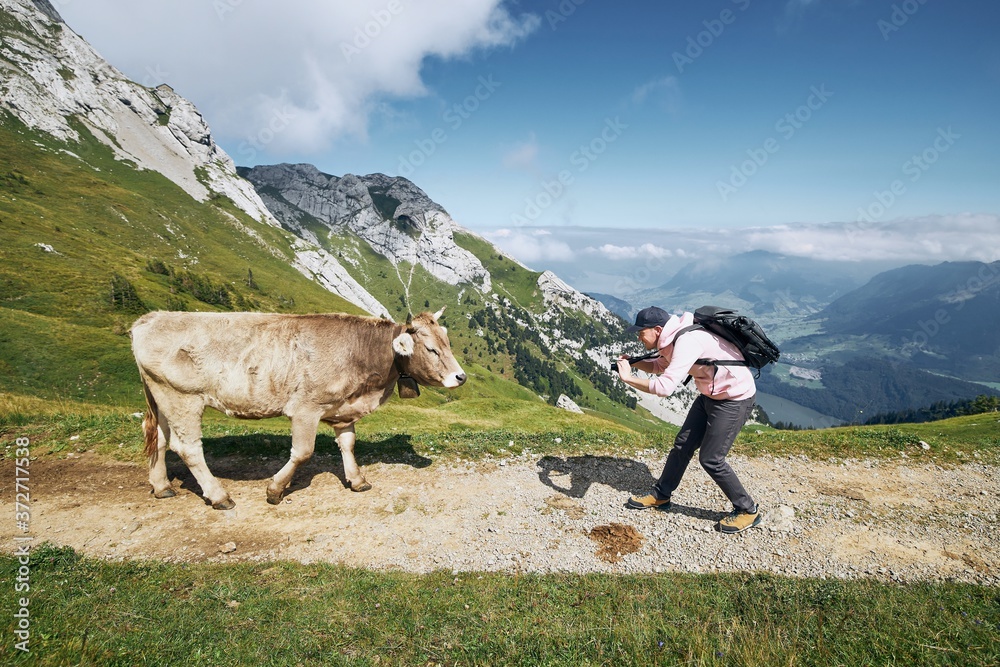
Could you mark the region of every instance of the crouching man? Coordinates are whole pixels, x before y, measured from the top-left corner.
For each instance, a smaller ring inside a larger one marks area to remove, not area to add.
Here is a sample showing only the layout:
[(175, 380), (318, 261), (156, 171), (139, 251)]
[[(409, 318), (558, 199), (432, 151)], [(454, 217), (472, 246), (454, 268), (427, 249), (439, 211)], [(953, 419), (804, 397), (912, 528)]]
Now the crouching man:
[[(760, 524), (762, 517), (758, 505), (745, 489), (726, 459), (731, 447), (754, 406), (756, 387), (751, 371), (745, 366), (702, 363), (708, 361), (739, 361), (744, 358), (736, 346), (700, 327), (689, 329), (693, 324), (693, 314), (687, 311), (679, 317), (654, 306), (641, 310), (627, 333), (636, 333), (646, 350), (659, 350), (660, 357), (630, 365), (623, 354), (617, 363), (619, 375), (623, 382), (641, 391), (660, 396), (670, 396), (691, 375), (700, 394), (692, 405), (668, 455), (661, 475), (649, 495), (629, 498), (627, 508), (668, 510), (670, 500), (695, 452), (699, 450), (699, 462), (733, 505), (733, 511), (718, 522), (717, 529), (724, 533), (737, 533)], [(632, 376), (632, 368), (657, 375), (649, 379)]]

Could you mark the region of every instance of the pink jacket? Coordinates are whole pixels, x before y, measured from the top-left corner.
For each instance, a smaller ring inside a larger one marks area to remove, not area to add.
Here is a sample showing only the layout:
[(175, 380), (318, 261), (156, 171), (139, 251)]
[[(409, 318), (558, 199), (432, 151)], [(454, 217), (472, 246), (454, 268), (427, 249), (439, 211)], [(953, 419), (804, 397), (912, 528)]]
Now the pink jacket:
[(752, 372), (745, 366), (720, 366), (694, 365), (695, 360), (702, 358), (718, 360), (742, 360), (743, 357), (738, 348), (729, 342), (701, 329), (685, 332), (674, 345), (674, 338), (680, 329), (693, 324), (693, 313), (686, 312), (679, 317), (673, 314), (663, 328), (658, 341), (660, 357), (651, 361), (658, 376), (650, 379), (649, 390), (659, 396), (667, 396), (673, 393), (689, 374), (693, 376), (697, 388), (703, 395), (716, 400), (726, 399), (741, 400), (755, 396), (756, 388)]

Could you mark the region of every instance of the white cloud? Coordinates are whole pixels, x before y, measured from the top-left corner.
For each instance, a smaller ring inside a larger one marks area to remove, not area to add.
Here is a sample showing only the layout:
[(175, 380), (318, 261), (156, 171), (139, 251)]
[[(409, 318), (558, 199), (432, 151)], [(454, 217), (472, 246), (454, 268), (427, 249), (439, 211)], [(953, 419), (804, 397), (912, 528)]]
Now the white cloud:
[(214, 128), (224, 128), (230, 140), (257, 139), (274, 149), (312, 153), (328, 149), (333, 141), (344, 136), (366, 137), (370, 115), (389, 99), (411, 98), (428, 94), (420, 74), (426, 57), (462, 58), (479, 50), (511, 45), (526, 37), (541, 24), (538, 16), (512, 13), (500, 0), (356, 0), (349, 2), (310, 0), (281, 4), (235, 0), (146, 0), (91, 0), (56, 4), (68, 25), (93, 44), (111, 63), (142, 84), (156, 85), (165, 81), (198, 106)]
[(525, 231), (504, 229), (483, 233), (483, 235), (513, 257), (526, 265), (539, 269), (544, 269), (547, 262), (570, 262), (575, 259), (575, 255), (569, 244), (563, 241), (545, 238), (552, 235), (547, 230), (537, 230)]
[(654, 100), (664, 109), (671, 112), (677, 111), (679, 107), (681, 94), (677, 78), (673, 76), (660, 77), (639, 86), (634, 90), (631, 97), (633, 104), (640, 105), (650, 99)]
[(515, 145), (504, 153), (502, 160), (503, 165), (508, 168), (532, 171), (536, 169), (536, 163), (539, 150), (539, 146), (535, 134), (532, 132), (528, 139)]
[(636, 259), (662, 259), (674, 256), (674, 251), (649, 243), (645, 243), (638, 246), (622, 246), (608, 243), (595, 248), (587, 248), (588, 252), (601, 254), (606, 258), (613, 261)]

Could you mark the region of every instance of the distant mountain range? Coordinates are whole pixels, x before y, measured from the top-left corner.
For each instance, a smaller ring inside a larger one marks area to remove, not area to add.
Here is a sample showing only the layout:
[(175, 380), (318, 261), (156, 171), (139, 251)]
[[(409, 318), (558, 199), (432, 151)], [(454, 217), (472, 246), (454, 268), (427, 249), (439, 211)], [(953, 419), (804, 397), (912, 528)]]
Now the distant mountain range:
[(947, 262), (935, 266), (913, 265), (881, 273), (863, 286), (833, 301), (816, 316), (828, 337), (847, 336), (880, 337), (885, 347), (920, 367), (974, 381), (1000, 380), (1000, 262)]

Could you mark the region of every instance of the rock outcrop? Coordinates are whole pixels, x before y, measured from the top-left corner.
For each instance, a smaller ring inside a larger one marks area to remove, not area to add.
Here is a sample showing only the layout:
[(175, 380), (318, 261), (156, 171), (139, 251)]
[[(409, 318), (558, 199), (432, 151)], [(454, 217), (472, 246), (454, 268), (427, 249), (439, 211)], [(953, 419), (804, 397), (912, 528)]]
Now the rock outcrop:
[(436, 278), (450, 285), (469, 283), (482, 292), (491, 292), (491, 275), (476, 256), (455, 243), (453, 233), (464, 230), (454, 222), (447, 212), (407, 179), (379, 174), (360, 176), (349, 174), (339, 177), (322, 173), (315, 166), (306, 164), (279, 164), (240, 170), (240, 174), (253, 183), (269, 208), (286, 228), (315, 243), (322, 243), (314, 223), (319, 223), (329, 231), (318, 232), (340, 234), (348, 231), (367, 242), (373, 250), (397, 266), (404, 262), (421, 266)]

